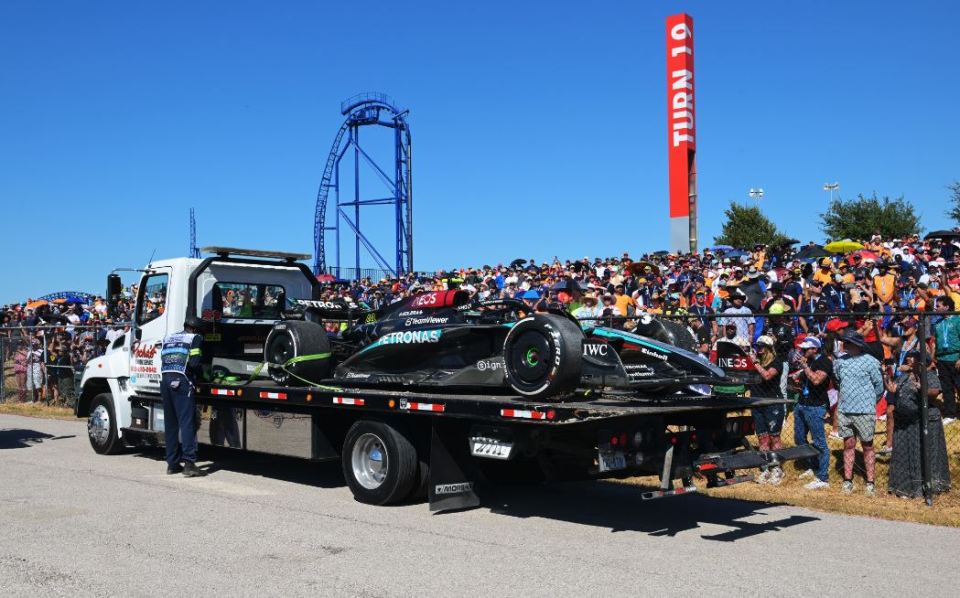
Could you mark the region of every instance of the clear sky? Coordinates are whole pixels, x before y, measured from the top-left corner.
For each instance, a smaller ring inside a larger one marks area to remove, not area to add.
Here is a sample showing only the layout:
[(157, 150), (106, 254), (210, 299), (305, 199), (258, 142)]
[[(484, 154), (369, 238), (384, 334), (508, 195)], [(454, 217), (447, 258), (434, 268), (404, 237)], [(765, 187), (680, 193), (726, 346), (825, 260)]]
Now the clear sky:
[[(732, 199), (749, 203), (748, 188), (763, 186), (762, 208), (785, 232), (803, 240), (821, 239), (817, 215), (828, 202), (822, 183), (840, 181), (840, 194), (903, 195), (917, 206), (927, 230), (946, 227), (947, 184), (960, 177), (957, 105), (960, 8), (953, 2), (559, 2), (170, 2), (157, 3), (6, 0), (0, 7), (0, 303), (67, 289), (102, 292), (106, 273), (115, 266), (142, 266), (154, 251), (158, 258), (184, 255), (188, 247), (188, 209), (197, 208), (199, 243), (312, 252), (314, 202), (324, 163), (341, 120), (340, 101), (363, 90), (387, 93), (407, 109), (414, 142), (415, 268), (426, 269), (507, 261), (517, 257), (546, 259), (647, 252), (668, 246), (664, 17), (685, 10), (695, 23), (701, 240), (707, 243), (719, 232), (723, 210)], [(374, 239), (389, 252), (389, 215), (369, 208)]]

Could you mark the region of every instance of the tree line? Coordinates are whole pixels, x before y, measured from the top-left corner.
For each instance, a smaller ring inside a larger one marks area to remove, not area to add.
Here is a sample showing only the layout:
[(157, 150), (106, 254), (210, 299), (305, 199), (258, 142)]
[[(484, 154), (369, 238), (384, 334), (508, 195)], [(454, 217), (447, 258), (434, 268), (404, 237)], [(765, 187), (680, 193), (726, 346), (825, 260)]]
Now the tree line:
[[(887, 196), (880, 198), (875, 193), (868, 197), (861, 194), (852, 199), (833, 199), (824, 212), (819, 214), (821, 230), (828, 239), (868, 239), (875, 234), (880, 234), (884, 239), (904, 237), (922, 232), (920, 218), (913, 205), (902, 197), (892, 199)], [(759, 207), (739, 204), (732, 201), (724, 213), (725, 219), (721, 234), (713, 239), (715, 243), (745, 248), (758, 244), (777, 245), (788, 240), (788, 236), (763, 214)], [(956, 181), (947, 187), (950, 195), (947, 216), (960, 225), (960, 181)]]

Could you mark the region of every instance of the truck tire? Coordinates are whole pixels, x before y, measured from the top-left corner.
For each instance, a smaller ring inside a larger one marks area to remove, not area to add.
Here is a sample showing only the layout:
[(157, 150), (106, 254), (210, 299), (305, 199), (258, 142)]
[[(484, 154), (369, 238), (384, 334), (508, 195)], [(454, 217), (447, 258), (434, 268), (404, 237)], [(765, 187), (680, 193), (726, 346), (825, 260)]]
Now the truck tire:
[(562, 395), (574, 391), (579, 386), (582, 363), (582, 346), (583, 334), (578, 326), (566, 318), (552, 314), (538, 314), (517, 322), (508, 333), (504, 343), (505, 377), (511, 388), (517, 393), (535, 399), (545, 399)]
[[(268, 372), (272, 380), (282, 386), (304, 385), (308, 382), (317, 383), (328, 376), (331, 364), (330, 353), (330, 343), (324, 328), (317, 323), (304, 321), (289, 320), (276, 324), (270, 331), (265, 342), (264, 359), (268, 364)], [(279, 367), (294, 358), (314, 355), (325, 355), (325, 357), (291, 363), (285, 367)]]
[(359, 502), (376, 505), (387, 505), (402, 501), (409, 496), (420, 479), (418, 472), (418, 457), (415, 447), (405, 435), (391, 425), (379, 421), (361, 420), (354, 423), (347, 433), (341, 454), (342, 467), (345, 479), (355, 499)]
[(102, 393), (95, 396), (90, 406), (87, 426), (88, 438), (95, 453), (107, 455), (118, 454), (124, 447), (118, 436), (117, 422), (114, 411), (111, 393)]

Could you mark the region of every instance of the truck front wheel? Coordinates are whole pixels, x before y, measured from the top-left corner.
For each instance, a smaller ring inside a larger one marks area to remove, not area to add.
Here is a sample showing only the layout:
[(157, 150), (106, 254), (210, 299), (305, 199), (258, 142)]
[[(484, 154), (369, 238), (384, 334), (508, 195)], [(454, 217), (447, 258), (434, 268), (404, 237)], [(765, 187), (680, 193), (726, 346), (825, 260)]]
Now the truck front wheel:
[(342, 468), (347, 484), (357, 501), (368, 504), (385, 505), (400, 502), (409, 495), (415, 483), (419, 481), (417, 452), (410, 440), (395, 428), (383, 422), (362, 420), (354, 423), (347, 433), (342, 451)]
[(101, 393), (94, 397), (90, 407), (87, 425), (88, 437), (93, 450), (99, 454), (117, 454), (122, 450), (123, 446), (118, 436), (117, 423), (113, 407), (112, 395), (108, 393)]

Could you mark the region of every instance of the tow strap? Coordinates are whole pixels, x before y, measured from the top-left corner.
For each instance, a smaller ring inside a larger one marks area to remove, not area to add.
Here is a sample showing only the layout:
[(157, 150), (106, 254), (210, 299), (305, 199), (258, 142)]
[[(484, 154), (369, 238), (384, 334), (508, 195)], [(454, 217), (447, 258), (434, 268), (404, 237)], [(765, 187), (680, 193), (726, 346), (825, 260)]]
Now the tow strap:
[(281, 364), (268, 362), (264, 361), (257, 366), (246, 380), (241, 382), (234, 376), (226, 376), (213, 380), (214, 383), (227, 384), (237, 386), (246, 386), (259, 376), (264, 367), (276, 367), (282, 370), (294, 378), (310, 386), (330, 391), (342, 391), (342, 388), (323, 385), (297, 375), (288, 368), (295, 364), (309, 361), (327, 359), (331, 357), (331, 352), (320, 353), (296, 356)]

